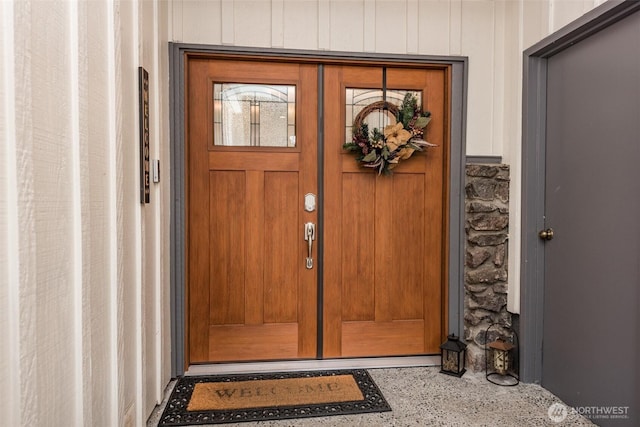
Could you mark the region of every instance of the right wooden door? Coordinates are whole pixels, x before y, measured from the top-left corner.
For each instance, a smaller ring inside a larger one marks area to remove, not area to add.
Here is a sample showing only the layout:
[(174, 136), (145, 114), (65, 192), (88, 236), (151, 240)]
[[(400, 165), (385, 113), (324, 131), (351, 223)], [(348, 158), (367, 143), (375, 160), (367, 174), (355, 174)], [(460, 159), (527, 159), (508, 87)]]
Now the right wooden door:
[[(323, 358), (431, 354), (439, 353), (439, 346), (446, 334), (445, 309), (447, 282), (448, 206), (449, 122), (449, 69), (445, 67), (419, 68), (331, 65), (324, 68), (324, 151), (324, 223)], [(425, 134), (425, 140), (438, 145), (403, 161), (391, 176), (379, 176), (375, 171), (358, 166), (353, 154), (341, 149), (348, 136), (349, 119), (353, 116), (353, 94), (380, 90), (385, 79), (387, 93), (409, 91), (419, 94), (423, 109), (432, 112), (432, 119)]]

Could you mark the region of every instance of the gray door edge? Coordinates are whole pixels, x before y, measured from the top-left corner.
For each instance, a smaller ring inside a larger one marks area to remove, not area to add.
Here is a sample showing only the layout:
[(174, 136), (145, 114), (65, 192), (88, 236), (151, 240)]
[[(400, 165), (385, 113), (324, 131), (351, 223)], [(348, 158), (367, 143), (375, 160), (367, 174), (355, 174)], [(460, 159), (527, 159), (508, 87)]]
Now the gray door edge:
[(521, 379), (525, 382), (540, 382), (542, 375), (543, 318), (544, 288), (544, 246), (536, 233), (544, 227), (545, 189), (546, 102), (547, 59), (578, 42), (640, 10), (640, 1), (634, 0), (608, 1), (524, 51), (523, 64), (522, 181), (522, 212), (521, 277), (520, 350)]
[(378, 64), (382, 61), (395, 61), (421, 63), (439, 63), (451, 66), (452, 78), (451, 122), (450, 135), (449, 242), (448, 332), (463, 336), (464, 296), (464, 179), (466, 156), (466, 126), (468, 66), (468, 58), (459, 56), (441, 56), (356, 53), (256, 48), (175, 43), (169, 42), (170, 142), (171, 159), (170, 164), (171, 214), (170, 225), (170, 257), (171, 377), (183, 376), (185, 371), (186, 307), (185, 283), (186, 263), (185, 194), (184, 113), (185, 53), (211, 53), (241, 55), (257, 55), (290, 58), (294, 60), (311, 60), (319, 63), (337, 61), (349, 61), (370, 62)]

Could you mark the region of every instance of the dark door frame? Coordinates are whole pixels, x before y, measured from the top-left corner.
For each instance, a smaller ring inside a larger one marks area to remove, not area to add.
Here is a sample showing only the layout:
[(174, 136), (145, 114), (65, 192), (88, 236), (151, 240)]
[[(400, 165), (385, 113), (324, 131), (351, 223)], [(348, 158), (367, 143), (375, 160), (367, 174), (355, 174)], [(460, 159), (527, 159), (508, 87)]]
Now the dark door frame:
[(544, 282), (544, 243), (538, 238), (538, 231), (544, 229), (545, 187), (546, 102), (547, 63), (549, 58), (578, 42), (614, 24), (640, 9), (640, 2), (636, 0), (606, 2), (528, 49), (524, 53), (523, 76), (523, 116), (522, 185), (521, 308), (520, 318), (521, 368), (521, 379), (526, 382), (540, 382), (542, 377), (542, 357)]
[[(451, 66), (450, 154), (449, 224), (448, 319), (448, 332), (463, 335), (464, 295), (464, 184), (466, 141), (466, 112), (468, 59), (463, 57), (412, 55), (374, 54), (254, 48), (176, 43), (169, 43), (169, 69), (171, 160), (170, 184), (171, 192), (170, 248), (171, 270), (170, 300), (171, 314), (171, 373), (173, 377), (184, 375), (185, 369), (185, 315), (186, 311), (185, 280), (186, 267), (185, 258), (185, 186), (184, 149), (185, 111), (184, 101), (185, 79), (185, 56), (191, 54), (211, 54), (262, 59), (280, 59), (321, 64), (339, 63), (391, 65), (441, 64)], [(319, 157), (322, 157), (322, 135), (320, 130), (319, 141)], [(321, 284), (322, 277), (318, 277), (318, 283)]]

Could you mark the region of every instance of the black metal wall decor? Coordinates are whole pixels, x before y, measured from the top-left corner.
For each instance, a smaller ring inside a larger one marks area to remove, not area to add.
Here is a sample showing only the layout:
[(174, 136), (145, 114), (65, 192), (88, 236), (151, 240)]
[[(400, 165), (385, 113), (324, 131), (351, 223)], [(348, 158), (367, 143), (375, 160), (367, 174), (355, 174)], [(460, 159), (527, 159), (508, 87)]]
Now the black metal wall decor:
[(518, 349), (519, 343), (517, 331), (505, 325), (497, 323), (493, 323), (485, 330), (485, 376), (488, 381), (494, 384), (502, 386), (514, 386), (519, 384), (519, 353)]
[(150, 137), (149, 132), (150, 128), (149, 111), (149, 74), (143, 67), (139, 67), (138, 79), (139, 83), (139, 102), (140, 152), (140, 202), (144, 204), (150, 202), (150, 164), (149, 147)]

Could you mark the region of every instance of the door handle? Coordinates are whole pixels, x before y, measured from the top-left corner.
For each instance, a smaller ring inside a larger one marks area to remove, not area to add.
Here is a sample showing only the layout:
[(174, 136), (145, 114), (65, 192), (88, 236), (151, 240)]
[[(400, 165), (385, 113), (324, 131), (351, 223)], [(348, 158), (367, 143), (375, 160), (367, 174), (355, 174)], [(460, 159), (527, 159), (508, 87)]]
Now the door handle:
[(552, 240), (554, 236), (554, 231), (552, 228), (548, 228), (548, 229), (541, 230), (538, 234), (540, 238), (541, 239), (547, 241)]
[(316, 234), (316, 228), (314, 223), (309, 222), (305, 224), (304, 233), (304, 238), (308, 243), (308, 255), (306, 259), (306, 269), (313, 269), (313, 263), (312, 252), (313, 240), (315, 240)]

